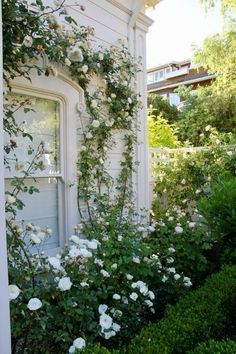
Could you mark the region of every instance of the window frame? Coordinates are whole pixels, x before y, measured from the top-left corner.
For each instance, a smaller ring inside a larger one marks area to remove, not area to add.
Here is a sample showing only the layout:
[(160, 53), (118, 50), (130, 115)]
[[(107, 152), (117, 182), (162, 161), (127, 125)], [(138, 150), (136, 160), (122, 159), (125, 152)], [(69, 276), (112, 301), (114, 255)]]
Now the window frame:
[[(81, 87), (74, 82), (63, 73), (59, 73), (58, 77), (32, 77), (32, 84), (26, 85), (24, 80), (21, 78), (12, 83), (12, 92), (14, 93), (47, 99), (59, 102), (60, 106), (59, 111), (59, 117), (60, 121), (59, 128), (60, 150), (60, 174), (54, 174), (49, 177), (58, 179), (58, 226), (59, 230), (58, 241), (59, 246), (45, 250), (46, 254), (56, 254), (64, 245), (68, 240), (69, 236), (73, 233), (74, 228), (79, 221), (79, 215), (77, 205), (77, 188), (76, 184), (77, 172), (76, 166), (78, 147), (78, 115), (82, 115), (84, 111), (84, 93)], [(50, 178), (42, 173), (33, 175), (36, 178)], [(6, 175), (6, 179), (13, 178)]]

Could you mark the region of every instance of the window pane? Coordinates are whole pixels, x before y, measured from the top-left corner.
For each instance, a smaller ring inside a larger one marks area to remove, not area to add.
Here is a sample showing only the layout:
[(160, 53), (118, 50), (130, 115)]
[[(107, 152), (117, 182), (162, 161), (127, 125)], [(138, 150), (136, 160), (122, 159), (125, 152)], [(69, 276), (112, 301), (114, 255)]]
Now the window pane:
[[(33, 193), (32, 195), (25, 193), (19, 194), (18, 197), (22, 200), (25, 205), (25, 207), (17, 212), (16, 224), (21, 225), (23, 221), (25, 223), (31, 223), (37, 226), (43, 227), (48, 227), (52, 229), (52, 233), (51, 237), (44, 241), (43, 246), (43, 250), (59, 247), (59, 228), (58, 205), (60, 183), (58, 179), (54, 178), (38, 178), (36, 183), (33, 179), (28, 178), (25, 183), (27, 187), (32, 186), (39, 189), (39, 193)], [(10, 186), (11, 181), (10, 179), (5, 181), (5, 188), (10, 191), (14, 188)]]
[[(28, 138), (17, 137), (15, 138), (18, 147), (15, 151), (18, 159), (18, 166), (24, 164), (34, 156), (34, 152), (30, 156), (28, 155), (29, 145), (35, 152), (42, 141), (43, 141), (47, 153), (44, 154), (43, 161), (46, 168), (43, 172), (43, 175), (48, 174), (60, 173), (60, 168), (59, 119), (59, 110), (60, 106), (57, 101), (27, 95), (23, 95), (11, 93), (6, 98), (6, 104), (14, 104), (17, 109), (20, 103), (27, 102), (15, 112), (14, 117), (17, 123), (21, 125), (25, 132), (33, 136), (33, 142)], [(11, 175), (20, 174), (15, 167), (15, 162), (11, 161)], [(6, 156), (10, 158), (14, 156), (10, 154)], [(6, 142), (10, 138), (6, 136)]]

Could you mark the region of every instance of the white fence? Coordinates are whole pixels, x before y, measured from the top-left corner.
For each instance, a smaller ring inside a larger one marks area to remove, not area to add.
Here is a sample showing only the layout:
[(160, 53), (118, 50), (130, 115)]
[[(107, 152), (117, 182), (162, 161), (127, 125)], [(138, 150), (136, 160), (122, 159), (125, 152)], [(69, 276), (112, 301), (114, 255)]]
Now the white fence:
[(186, 147), (184, 148), (177, 148), (173, 149), (169, 148), (149, 148), (149, 194), (150, 206), (151, 208), (153, 197), (153, 191), (158, 171), (158, 167), (164, 164), (167, 164), (176, 160), (178, 156), (186, 157), (191, 154), (195, 153), (199, 151), (209, 149), (205, 147)]
[[(175, 149), (167, 148), (149, 148), (149, 195), (150, 205), (151, 207), (153, 196), (153, 190), (155, 183), (158, 171), (158, 167), (164, 164), (167, 164), (176, 160), (178, 156), (182, 156), (184, 158), (191, 154), (193, 154), (203, 150), (207, 150), (212, 148), (210, 147), (185, 147), (183, 148), (173, 148)], [(221, 146), (222, 149), (235, 149), (236, 147), (235, 145), (224, 145), (226, 146)]]

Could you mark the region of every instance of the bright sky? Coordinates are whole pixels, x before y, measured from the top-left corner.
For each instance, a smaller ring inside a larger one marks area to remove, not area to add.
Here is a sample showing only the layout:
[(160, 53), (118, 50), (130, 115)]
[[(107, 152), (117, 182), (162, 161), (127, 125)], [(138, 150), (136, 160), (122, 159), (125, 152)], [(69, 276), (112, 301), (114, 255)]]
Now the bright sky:
[(172, 61), (177, 61), (190, 58), (193, 51), (192, 46), (201, 46), (203, 39), (208, 36), (221, 31), (222, 25), (222, 20), (219, 7), (212, 9), (206, 13), (203, 7), (198, 0), (163, 0), (156, 6), (155, 10), (147, 15), (156, 21), (151, 27), (147, 36), (147, 68)]

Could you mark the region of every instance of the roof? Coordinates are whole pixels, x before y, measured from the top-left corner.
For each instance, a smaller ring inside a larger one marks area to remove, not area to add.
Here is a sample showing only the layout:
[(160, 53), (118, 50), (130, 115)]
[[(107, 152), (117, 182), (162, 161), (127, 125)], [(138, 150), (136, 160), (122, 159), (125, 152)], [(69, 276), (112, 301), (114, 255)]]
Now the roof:
[(145, 1), (145, 5), (148, 9), (148, 7), (153, 7), (159, 3), (159, 2), (163, 0), (147, 0)]
[(173, 61), (163, 64), (158, 65), (147, 70), (148, 73), (156, 71), (160, 69), (166, 68), (166, 67), (174, 65), (182, 65), (191, 63), (191, 59), (184, 59), (186, 60), (178, 61)]

